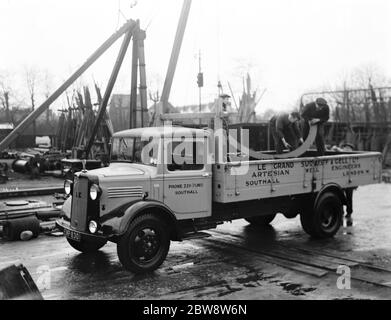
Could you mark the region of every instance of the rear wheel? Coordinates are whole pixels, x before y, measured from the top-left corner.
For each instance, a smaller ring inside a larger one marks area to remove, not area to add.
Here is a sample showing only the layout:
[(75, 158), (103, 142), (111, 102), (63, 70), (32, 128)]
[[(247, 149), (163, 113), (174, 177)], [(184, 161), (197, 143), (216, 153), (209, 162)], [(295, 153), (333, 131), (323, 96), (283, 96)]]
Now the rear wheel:
[(269, 224), (275, 219), (276, 215), (277, 214), (271, 214), (273, 215), (260, 216), (252, 217), (244, 219), (252, 225), (259, 226), (259, 227), (271, 225)]
[(156, 270), (165, 260), (169, 250), (170, 245), (169, 228), (163, 220), (151, 214), (145, 214), (135, 219), (130, 225), (127, 232), (125, 234), (119, 241), (117, 245), (117, 251), (119, 259), (125, 269), (135, 273), (146, 273)]
[(315, 208), (310, 207), (306, 208), (300, 216), (302, 227), (306, 233), (315, 238), (331, 238), (338, 232), (342, 224), (343, 214), (343, 205), (339, 197), (335, 194), (331, 192), (326, 192), (320, 197), (315, 206)]
[(104, 246), (106, 245), (107, 241), (105, 240), (103, 240), (95, 242), (88, 242), (86, 241), (78, 242), (74, 240), (67, 238), (68, 243), (75, 249), (83, 253), (92, 253), (96, 252)]

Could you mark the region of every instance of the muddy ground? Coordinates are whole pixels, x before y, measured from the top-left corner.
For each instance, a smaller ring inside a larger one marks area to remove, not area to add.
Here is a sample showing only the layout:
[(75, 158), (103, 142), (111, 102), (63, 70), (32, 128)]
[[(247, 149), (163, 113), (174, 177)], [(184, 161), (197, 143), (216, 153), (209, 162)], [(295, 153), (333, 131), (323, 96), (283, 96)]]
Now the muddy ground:
[[(334, 239), (319, 241), (311, 240), (301, 228), (299, 218), (288, 220), (279, 215), (269, 228), (254, 228), (243, 220), (225, 224), (214, 231), (210, 231), (211, 237), (172, 244), (166, 261), (158, 271), (148, 275), (137, 275), (124, 271), (117, 257), (115, 244), (108, 244), (98, 254), (90, 256), (80, 254), (70, 247), (63, 236), (42, 236), (28, 242), (5, 242), (0, 239), (0, 269), (12, 264), (23, 263), (27, 268), (38, 285), (45, 299), (189, 299), (199, 300), (220, 299), (329, 299), (391, 299), (391, 184), (382, 184), (360, 188), (354, 195), (354, 226), (342, 228)], [(346, 270), (350, 270), (351, 276), (350, 290), (344, 277), (345, 288), (338, 288), (337, 283), (341, 283), (341, 275), (347, 275)], [(345, 270), (338, 274), (337, 270)]]

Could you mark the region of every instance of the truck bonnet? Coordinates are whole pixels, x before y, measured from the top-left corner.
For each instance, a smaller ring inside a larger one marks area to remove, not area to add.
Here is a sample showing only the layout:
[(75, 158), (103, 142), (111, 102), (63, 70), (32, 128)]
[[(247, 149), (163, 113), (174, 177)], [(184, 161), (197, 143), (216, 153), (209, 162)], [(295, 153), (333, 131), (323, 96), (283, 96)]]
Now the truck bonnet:
[(137, 165), (129, 163), (124, 163), (120, 162), (122, 163), (112, 163), (109, 167), (92, 170), (85, 174), (83, 174), (87, 176), (89, 175), (94, 176), (100, 178), (121, 177), (132, 176), (140, 176), (144, 175), (149, 171), (141, 169), (142, 165)]

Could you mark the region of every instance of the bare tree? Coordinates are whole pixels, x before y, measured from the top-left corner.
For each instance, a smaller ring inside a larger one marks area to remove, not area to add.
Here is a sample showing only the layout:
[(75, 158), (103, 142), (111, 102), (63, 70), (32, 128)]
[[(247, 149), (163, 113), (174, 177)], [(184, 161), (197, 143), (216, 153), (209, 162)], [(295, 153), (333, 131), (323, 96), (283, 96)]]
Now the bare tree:
[[(32, 67), (26, 67), (25, 70), (26, 83), (30, 101), (31, 106), (31, 110), (34, 111), (35, 109), (37, 91), (37, 87), (39, 80), (39, 76), (40, 76), (39, 72), (36, 68)], [(33, 134), (35, 137), (36, 133), (36, 121), (34, 121), (33, 124)]]
[(163, 87), (163, 79), (159, 74), (155, 73), (152, 74), (148, 76), (148, 86), (149, 100), (154, 103), (154, 106), (159, 100), (160, 102), (160, 93)]
[(18, 97), (15, 84), (13, 78), (8, 71), (4, 70), (0, 70), (0, 105), (3, 109), (5, 113), (4, 121), (11, 123), (15, 125), (16, 121), (14, 114), (20, 106), (22, 102)]
[(372, 64), (368, 64), (357, 67), (350, 72), (343, 73), (335, 87), (324, 90), (317, 90), (317, 93), (304, 95), (304, 104), (312, 100), (321, 95), (328, 101), (332, 108), (334, 120), (348, 123), (355, 122), (383, 122), (389, 117), (387, 103), (391, 97), (391, 90), (386, 88), (391, 86), (391, 81), (384, 74), (378, 66)]
[(367, 64), (353, 69), (349, 73), (345, 72), (339, 80), (335, 88), (324, 91), (319, 91), (307, 94), (303, 96), (304, 104), (309, 102), (320, 96), (327, 100), (332, 109), (332, 117), (337, 123), (333, 122), (329, 131), (327, 140), (338, 142), (349, 142), (354, 144), (361, 150), (374, 150), (379, 151), (384, 147), (385, 141), (384, 132), (387, 132), (387, 122), (391, 117), (391, 80), (386, 77), (381, 68), (372, 64)]
[(163, 81), (162, 77), (158, 74), (154, 73), (148, 76), (148, 93), (149, 99), (153, 104), (153, 106), (148, 113), (149, 113), (149, 126), (153, 126), (155, 122), (157, 110), (161, 96), (161, 91), (163, 87)]
[(368, 88), (368, 81), (375, 87), (379, 87), (386, 86), (391, 84), (390, 79), (387, 78), (380, 67), (374, 64), (366, 64), (358, 67), (353, 70), (347, 80), (347, 84), (349, 87)]
[(28, 68), (25, 68), (25, 72), (27, 88), (31, 105), (31, 110), (35, 110), (36, 97), (37, 91), (37, 87), (39, 79), (39, 71), (36, 69), (32, 67)]
[[(52, 92), (53, 83), (53, 79), (52, 76), (48, 70), (44, 70), (43, 77), (42, 76), (44, 95), (47, 100), (50, 96)], [(49, 123), (50, 119), (50, 109), (49, 107), (46, 111), (46, 123)]]
[(6, 121), (10, 123), (13, 121), (11, 121), (10, 110), (10, 91), (11, 89), (7, 86), (6, 82), (2, 79), (0, 79), (0, 101), (1, 105), (4, 109), (6, 114)]

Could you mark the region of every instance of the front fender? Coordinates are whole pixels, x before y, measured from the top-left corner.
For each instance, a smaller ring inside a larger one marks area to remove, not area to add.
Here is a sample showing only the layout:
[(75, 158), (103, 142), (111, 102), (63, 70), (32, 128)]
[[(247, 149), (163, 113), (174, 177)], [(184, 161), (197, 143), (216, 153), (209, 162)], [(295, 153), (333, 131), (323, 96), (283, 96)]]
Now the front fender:
[(104, 220), (103, 225), (111, 225), (113, 233), (117, 236), (122, 236), (128, 229), (133, 220), (139, 216), (144, 213), (152, 212), (158, 215), (161, 215), (163, 219), (173, 227), (177, 236), (179, 233), (179, 229), (177, 221), (173, 212), (163, 203), (156, 201), (141, 200), (143, 201), (131, 202), (125, 205), (114, 215), (106, 216)]
[(144, 212), (149, 212), (147, 211), (151, 209), (165, 215), (164, 217), (169, 219), (176, 224), (176, 220), (175, 216), (170, 209), (164, 204), (160, 202), (156, 201), (140, 201), (135, 203), (125, 210), (125, 214), (122, 218), (119, 230), (120, 235), (124, 234), (128, 229), (129, 226), (135, 218)]

